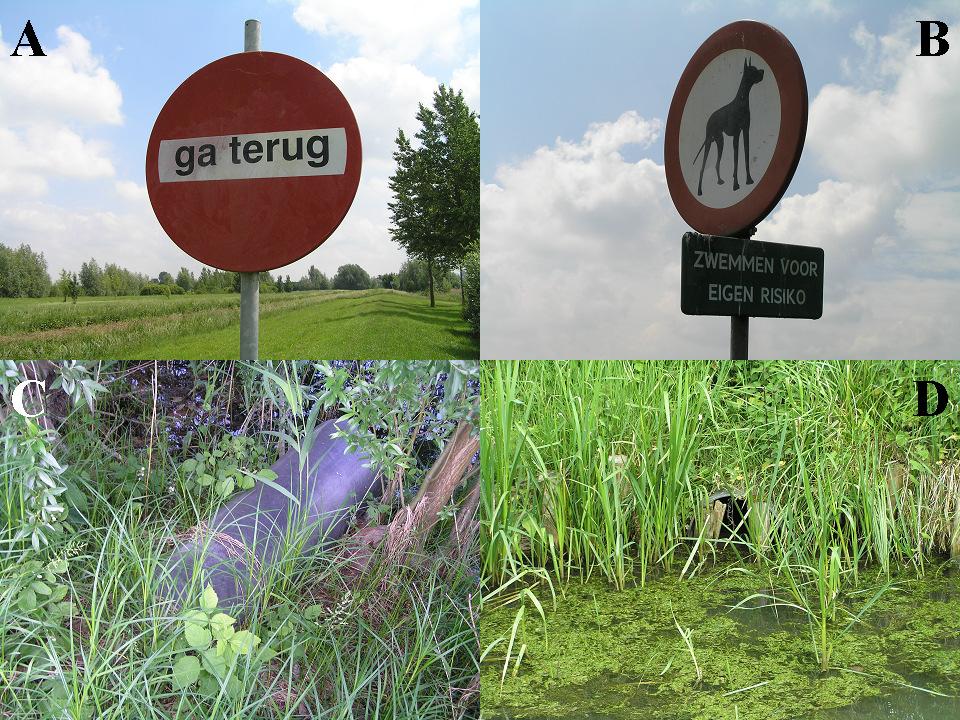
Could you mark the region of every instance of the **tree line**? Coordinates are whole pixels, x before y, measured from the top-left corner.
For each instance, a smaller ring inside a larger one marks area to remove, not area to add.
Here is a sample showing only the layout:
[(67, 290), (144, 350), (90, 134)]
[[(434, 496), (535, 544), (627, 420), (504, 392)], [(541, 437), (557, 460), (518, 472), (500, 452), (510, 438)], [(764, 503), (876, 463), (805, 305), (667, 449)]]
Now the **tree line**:
[[(112, 263), (101, 265), (94, 259), (82, 263), (79, 273), (62, 270), (56, 283), (51, 281), (43, 253), (35, 253), (27, 244), (13, 249), (0, 244), (0, 297), (17, 298), (61, 297), (75, 301), (82, 296), (93, 297), (139, 295), (165, 295), (239, 292), (240, 274), (205, 267), (197, 274), (182, 266), (175, 276), (163, 270), (155, 277), (131, 271)], [(262, 292), (286, 292), (337, 289), (361, 290), (380, 287), (411, 292), (426, 292), (429, 286), (426, 265), (421, 261), (408, 259), (397, 272), (372, 276), (358, 264), (343, 264), (331, 278), (311, 264), (307, 272), (295, 281), (290, 275), (260, 273)], [(434, 277), (434, 284), (445, 291), (459, 286), (459, 278), (448, 271), (445, 276)]]
[(43, 254), (33, 252), (29, 246), (25, 244), (16, 249), (0, 244), (0, 297), (40, 297), (47, 296), (51, 289), (51, 281), (47, 271), (46, 261)]

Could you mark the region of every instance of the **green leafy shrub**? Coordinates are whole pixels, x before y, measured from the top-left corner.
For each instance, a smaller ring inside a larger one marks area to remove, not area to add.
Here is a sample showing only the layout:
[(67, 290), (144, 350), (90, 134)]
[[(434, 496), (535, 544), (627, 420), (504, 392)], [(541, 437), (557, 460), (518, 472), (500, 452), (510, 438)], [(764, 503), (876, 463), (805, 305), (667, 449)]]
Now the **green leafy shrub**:
[(4, 655), (22, 666), (48, 667), (52, 652), (61, 657), (70, 653), (69, 643), (62, 631), (63, 622), (74, 612), (73, 602), (67, 598), (70, 589), (62, 577), (69, 568), (68, 557), (62, 555), (46, 563), (32, 559), (7, 567), (0, 572), (0, 606), (4, 613), (4, 636), (2, 642)]
[(67, 572), (69, 562), (64, 558), (57, 558), (45, 564), (37, 560), (26, 561), (17, 567), (15, 576), (11, 578), (4, 589), (4, 596), (8, 593), (14, 596), (16, 605), (19, 610), (37, 620), (47, 620), (58, 623), (72, 612), (72, 603), (65, 599), (68, 592), (68, 586), (61, 582), (57, 576)]
[(165, 295), (167, 296), (184, 294), (184, 289), (177, 285), (173, 284), (147, 283), (140, 291), (140, 295)]
[(265, 647), (258, 652), (254, 652), (260, 644), (260, 638), (248, 630), (238, 630), (234, 628), (235, 619), (217, 609), (218, 599), (216, 592), (208, 585), (200, 596), (198, 609), (184, 611), (178, 624), (183, 634), (177, 639), (175, 655), (179, 656), (173, 664), (170, 678), (174, 689), (184, 690), (195, 686), (200, 693), (206, 695), (218, 695), (222, 686), (232, 698), (242, 693), (242, 686), (236, 675), (235, 667), (242, 656), (249, 656), (252, 664), (261, 665), (276, 655), (273, 650)]
[[(38, 553), (50, 543), (52, 537), (73, 529), (70, 522), (77, 522), (86, 506), (86, 500), (76, 481), (78, 476), (56, 457), (64, 447), (55, 448), (56, 434), (33, 419), (11, 412), (0, 421), (0, 494), (6, 501), (0, 504), (0, 557), (11, 555), (23, 557)], [(97, 394), (106, 390), (92, 376), (86, 366), (76, 361), (63, 361), (56, 366), (59, 373), (47, 390), (62, 389), (74, 407), (87, 406), (92, 412)], [(27, 378), (14, 361), (3, 361), (0, 376), (0, 404), (10, 404), (16, 387)]]
[(12, 533), (11, 546), (14, 552), (27, 553), (26, 540), (35, 553), (49, 543), (50, 536), (61, 531), (66, 509), (59, 497), (68, 490), (63, 477), (67, 469), (51, 454), (49, 434), (34, 421), (12, 413), (4, 422), (2, 456), (5, 495), (9, 500), (0, 510), (6, 531)]
[[(342, 418), (352, 424), (343, 426), (333, 435), (345, 438), (351, 450), (357, 449), (370, 456), (372, 466), (379, 467), (385, 477), (390, 478), (401, 472), (405, 474), (408, 485), (412, 486), (419, 482), (423, 472), (413, 460), (413, 441), (432, 441), (439, 450), (459, 422), (471, 416), (477, 407), (471, 400), (476, 392), (467, 384), (478, 377), (478, 365), (468, 361), (436, 361), (409, 363), (374, 361), (364, 373), (352, 378), (345, 368), (326, 362), (317, 363), (316, 368), (324, 377), (324, 385), (316, 400), (324, 408), (340, 406), (343, 410)], [(428, 406), (435, 399), (437, 407), (432, 411)], [(383, 507), (373, 507), (378, 514)]]
[(285, 601), (282, 601), (265, 612), (261, 627), (270, 647), (285, 657), (289, 657), (295, 661), (303, 660), (313, 644), (311, 636), (305, 633), (305, 621), (301, 612), (298, 608)]
[(199, 453), (183, 462), (180, 469), (183, 481), (188, 488), (200, 490), (211, 488), (216, 495), (226, 498), (237, 489), (252, 489), (257, 479), (272, 481), (276, 479), (276, 473), (262, 466), (265, 462), (265, 449), (253, 439), (245, 436), (223, 436), (215, 448)]
[(342, 630), (355, 615), (356, 599), (348, 587), (334, 606), (328, 607), (322, 604), (312, 604), (303, 609), (297, 607), (284, 600), (271, 608), (264, 614), (262, 628), (270, 647), (283, 656), (302, 661), (308, 654), (319, 651), (319, 645), (327, 639), (327, 633)]

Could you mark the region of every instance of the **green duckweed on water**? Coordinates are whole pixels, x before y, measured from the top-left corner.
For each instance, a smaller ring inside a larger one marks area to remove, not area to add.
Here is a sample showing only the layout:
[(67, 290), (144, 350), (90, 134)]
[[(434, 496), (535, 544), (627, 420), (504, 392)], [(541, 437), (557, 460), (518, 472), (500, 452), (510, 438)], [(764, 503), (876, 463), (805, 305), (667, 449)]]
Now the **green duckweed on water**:
[[(918, 580), (915, 573), (896, 576), (893, 585), (849, 632), (837, 638), (829, 672), (820, 673), (806, 614), (756, 598), (737, 610), (733, 607), (755, 593), (771, 594), (771, 580), (763, 573), (722, 566), (692, 578), (680, 579), (675, 574), (647, 580), (646, 587), (630, 587), (618, 592), (601, 579), (567, 584), (553, 608), (548, 591), (535, 590), (544, 607), (545, 624), (529, 606), (520, 624), (509, 667), (501, 689), (506, 639), (493, 647), (484, 659), (481, 677), (481, 706), (485, 718), (617, 718), (675, 718), (682, 720), (873, 717), (883, 714), (892, 697), (923, 707), (931, 714), (901, 714), (897, 717), (925, 718), (960, 717), (960, 681), (960, 576), (935, 571)], [(499, 638), (509, 638), (518, 607), (484, 609), (481, 624), (481, 646), (487, 648)], [(693, 659), (676, 625), (688, 630), (702, 678), (699, 683)], [(856, 615), (864, 595), (845, 598), (844, 606)], [(524, 649), (519, 667), (513, 667), (520, 648)], [(936, 695), (910, 688), (911, 684), (940, 694)]]

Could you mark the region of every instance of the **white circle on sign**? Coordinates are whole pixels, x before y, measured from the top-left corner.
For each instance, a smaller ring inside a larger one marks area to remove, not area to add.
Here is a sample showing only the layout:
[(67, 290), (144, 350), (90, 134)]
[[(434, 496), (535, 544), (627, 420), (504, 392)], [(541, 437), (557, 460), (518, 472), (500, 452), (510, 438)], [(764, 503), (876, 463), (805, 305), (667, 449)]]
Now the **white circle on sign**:
[[(756, 186), (767, 170), (776, 148), (780, 129), (781, 105), (777, 81), (767, 62), (755, 52), (736, 48), (720, 54), (706, 66), (693, 85), (682, 113), (679, 134), (679, 155), (683, 177), (690, 192), (703, 204), (712, 208), (727, 208), (743, 200)], [(736, 158), (737, 176), (733, 173)]]

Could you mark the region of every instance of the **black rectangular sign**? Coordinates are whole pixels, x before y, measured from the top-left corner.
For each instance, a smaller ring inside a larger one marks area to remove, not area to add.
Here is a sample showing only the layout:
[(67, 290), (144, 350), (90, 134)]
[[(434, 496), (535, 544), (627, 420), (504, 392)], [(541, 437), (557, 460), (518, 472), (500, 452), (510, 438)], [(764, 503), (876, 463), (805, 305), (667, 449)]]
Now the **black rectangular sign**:
[(744, 316), (817, 319), (822, 316), (823, 294), (824, 252), (822, 248), (766, 242), (688, 232), (683, 235), (681, 274), (681, 311), (689, 315), (740, 315)]

